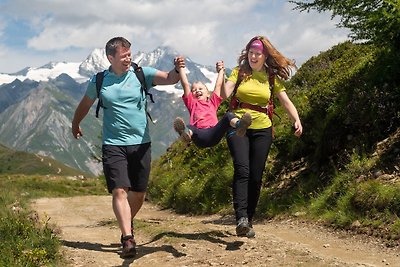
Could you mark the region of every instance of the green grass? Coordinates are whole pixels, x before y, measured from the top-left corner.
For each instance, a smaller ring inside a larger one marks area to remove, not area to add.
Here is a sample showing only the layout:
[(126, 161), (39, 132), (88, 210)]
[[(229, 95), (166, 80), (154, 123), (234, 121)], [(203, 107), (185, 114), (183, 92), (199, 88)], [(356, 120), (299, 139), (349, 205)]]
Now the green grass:
[(60, 176), (18, 175), (2, 175), (0, 178), (0, 187), (2, 191), (0, 198), (0, 266), (59, 266), (63, 264), (63, 259), (59, 252), (60, 242), (53, 228), (46, 221), (42, 221), (29, 209), (29, 204), (32, 199), (43, 197), (64, 197), (80, 195), (99, 195), (107, 193), (105, 189), (104, 180), (95, 178), (71, 180), (71, 178)]
[(82, 175), (86, 177), (93, 177), (93, 175), (88, 173), (83, 172), (70, 167), (48, 157), (36, 155), (34, 154), (21, 151), (17, 151), (6, 147), (0, 144), (0, 175), (12, 174), (41, 175), (57, 174), (65, 176), (69, 175), (72, 176), (78, 176)]
[(171, 153), (167, 153), (158, 160), (153, 163), (152, 176), (149, 186), (149, 195), (151, 200), (166, 207), (171, 207), (180, 213), (203, 214), (208, 214), (217, 212), (225, 207), (230, 202), (231, 194), (231, 175), (232, 167), (230, 163), (231, 159), (224, 147), (227, 143), (223, 142), (215, 147), (206, 149), (198, 149), (194, 145), (188, 146), (182, 142), (176, 142), (171, 150)]

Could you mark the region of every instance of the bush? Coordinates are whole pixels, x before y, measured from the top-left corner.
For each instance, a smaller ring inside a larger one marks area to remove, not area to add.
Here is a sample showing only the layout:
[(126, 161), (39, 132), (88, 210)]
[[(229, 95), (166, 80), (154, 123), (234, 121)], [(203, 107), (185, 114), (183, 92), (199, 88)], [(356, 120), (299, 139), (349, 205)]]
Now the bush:
[(0, 254), (2, 255), (0, 261), (0, 266), (42, 266), (56, 263), (60, 261), (61, 257), (58, 252), (60, 245), (59, 239), (55, 237), (53, 231), (46, 223), (35, 221), (36, 217), (24, 212), (20, 213), (10, 213), (0, 219)]

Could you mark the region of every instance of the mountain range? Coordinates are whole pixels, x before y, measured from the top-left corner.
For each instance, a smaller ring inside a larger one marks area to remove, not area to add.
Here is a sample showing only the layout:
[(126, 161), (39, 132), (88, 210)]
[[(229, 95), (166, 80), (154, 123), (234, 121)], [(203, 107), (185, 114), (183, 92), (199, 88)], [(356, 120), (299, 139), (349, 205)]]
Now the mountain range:
[[(82, 122), (81, 126), (83, 130), (84, 136), (78, 140), (74, 139), (71, 133), (71, 121), (75, 110), (86, 89), (88, 80), (96, 73), (109, 67), (109, 63), (105, 55), (104, 49), (95, 49), (85, 60), (79, 63), (59, 62), (51, 62), (39, 68), (28, 67), (18, 72), (10, 74), (0, 74), (0, 143), (17, 150), (29, 152), (50, 157), (74, 168), (97, 175), (101, 173), (101, 165), (98, 160), (100, 154), (101, 138), (101, 120), (94, 117), (94, 107)], [(157, 158), (164, 153), (171, 143), (178, 138), (172, 127), (172, 123), (175, 117), (180, 116), (188, 120), (188, 113), (181, 99), (182, 91), (180, 83), (173, 86), (156, 86), (152, 90), (155, 103), (149, 103), (148, 108), (156, 124), (150, 123), (150, 131), (152, 138), (152, 148), (153, 158)], [(180, 53), (168, 47), (160, 46), (150, 53), (139, 52), (131, 58), (141, 66), (150, 66), (161, 70), (170, 71), (173, 67), (173, 59)], [(189, 81), (202, 81), (211, 89), (216, 77), (216, 73), (213, 67), (197, 64), (186, 57), (186, 65)]]

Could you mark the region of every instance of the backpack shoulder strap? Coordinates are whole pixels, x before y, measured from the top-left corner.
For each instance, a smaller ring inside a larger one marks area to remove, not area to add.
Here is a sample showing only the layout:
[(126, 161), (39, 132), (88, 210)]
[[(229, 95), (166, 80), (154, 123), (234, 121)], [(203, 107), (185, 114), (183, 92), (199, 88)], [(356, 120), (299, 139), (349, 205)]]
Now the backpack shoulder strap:
[(272, 115), (275, 114), (280, 120), (281, 118), (274, 110), (275, 106), (274, 101), (274, 97), (273, 92), (275, 85), (275, 78), (276, 74), (273, 70), (272, 68), (268, 68), (268, 78), (270, 91), (271, 95), (270, 94), (269, 105), (271, 109), (272, 107), (272, 113), (271, 111), (269, 116), (270, 116), (272, 122)]
[(153, 95), (152, 94), (148, 92), (148, 89), (146, 85), (145, 78), (142, 68), (135, 63), (136, 62), (131, 62), (131, 64), (134, 69), (135, 74), (139, 81), (140, 81), (141, 85), (141, 89), (142, 93), (144, 91), (146, 96), (149, 96), (152, 103), (155, 103), (153, 99)]
[(96, 118), (100, 117), (99, 116), (99, 112), (101, 106), (102, 107), (103, 106), (102, 101), (102, 97), (101, 99), (100, 92), (101, 90), (104, 77), (104, 71), (100, 72), (99, 71), (96, 75), (96, 89), (98, 100), (98, 102), (96, 108)]
[[(148, 92), (148, 89), (146, 85), (145, 78), (142, 68), (132, 61), (131, 64), (131, 65), (134, 69), (135, 74), (141, 85), (141, 92), (145, 91), (145, 96), (149, 96), (152, 103), (155, 103), (153, 99), (153, 95), (152, 94)], [(146, 105), (146, 113), (150, 120), (154, 123), (155, 123), (147, 109), (147, 102)]]
[(228, 111), (232, 111), (238, 107), (239, 103), (239, 101), (236, 96), (237, 90), (239, 86), (243, 79), (243, 75), (240, 69), (240, 67), (238, 71), (238, 76), (233, 90), (231, 96), (228, 108)]
[(271, 69), (273, 68), (268, 67), (268, 79), (270, 87), (271, 92), (271, 96), (272, 95), (275, 84), (275, 74), (273, 70)]
[(239, 68), (237, 80), (235, 84), (234, 91), (233, 89), (232, 97), (234, 97), (236, 95), (237, 91), (238, 88), (243, 79), (243, 74)]

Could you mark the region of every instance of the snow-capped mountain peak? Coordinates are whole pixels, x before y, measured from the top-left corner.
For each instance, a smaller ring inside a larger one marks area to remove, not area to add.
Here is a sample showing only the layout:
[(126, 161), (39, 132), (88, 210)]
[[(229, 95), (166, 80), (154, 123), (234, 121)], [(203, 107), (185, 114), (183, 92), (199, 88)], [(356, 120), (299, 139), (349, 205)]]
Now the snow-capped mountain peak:
[[(48, 81), (56, 78), (62, 74), (67, 74), (77, 82), (82, 83), (86, 82), (91, 76), (98, 72), (108, 68), (111, 65), (106, 56), (104, 48), (96, 48), (91, 52), (83, 62), (79, 63), (57, 62), (51, 62), (38, 68), (34, 68), (28, 67), (14, 74), (0, 74), (0, 84), (8, 84), (17, 79), (21, 81), (28, 79), (35, 81)], [(141, 66), (148, 66), (165, 71), (169, 71), (174, 67), (173, 62), (175, 57), (179, 55), (177, 51), (167, 46), (160, 46), (148, 53), (140, 52), (132, 55), (132, 60)], [(201, 81), (213, 88), (210, 83), (214, 83), (216, 75), (212, 71), (208, 71), (206, 66), (201, 66), (193, 62), (188, 58), (186, 58), (189, 81)], [(180, 95), (182, 92), (179, 82), (177, 85), (163, 86), (154, 87), (158, 90)]]
[(110, 66), (110, 62), (108, 60), (106, 56), (105, 49), (96, 48), (93, 51), (81, 64), (79, 67), (79, 73), (83, 76), (89, 77), (98, 72), (108, 68)]

